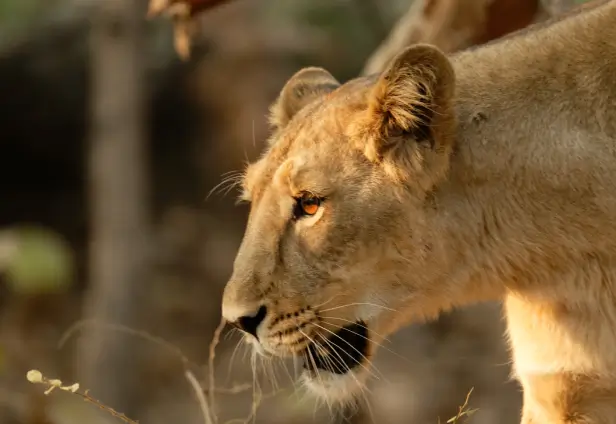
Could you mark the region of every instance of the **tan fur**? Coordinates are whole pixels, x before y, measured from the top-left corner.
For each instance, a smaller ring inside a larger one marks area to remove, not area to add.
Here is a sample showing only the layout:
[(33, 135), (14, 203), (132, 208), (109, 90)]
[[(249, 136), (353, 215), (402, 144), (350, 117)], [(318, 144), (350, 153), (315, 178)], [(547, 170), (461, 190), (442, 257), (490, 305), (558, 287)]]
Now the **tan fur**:
[[(253, 315), (264, 304), (268, 313), (258, 329), (258, 346), (269, 356), (296, 355), (337, 328), (360, 319), (367, 323), (372, 343), (366, 359), (349, 374), (306, 373), (307, 384), (327, 399), (344, 401), (360, 391), (371, 367), (370, 357), (381, 338), (412, 322), (432, 318), (445, 309), (491, 299), (504, 299), (516, 375), (525, 389), (522, 423), (616, 423), (616, 117), (616, 0), (594, 8), (481, 48), (447, 57), (431, 46), (414, 46), (399, 55), (382, 75), (356, 79), (341, 86), (324, 70), (297, 73), (286, 86), (317, 84), (317, 90), (284, 90), (273, 109), (275, 130), (266, 153), (246, 171), (244, 197), (252, 203), (247, 229), (223, 298), (223, 315), (230, 321)], [(292, 220), (295, 198), (305, 191), (325, 199), (316, 215)]]

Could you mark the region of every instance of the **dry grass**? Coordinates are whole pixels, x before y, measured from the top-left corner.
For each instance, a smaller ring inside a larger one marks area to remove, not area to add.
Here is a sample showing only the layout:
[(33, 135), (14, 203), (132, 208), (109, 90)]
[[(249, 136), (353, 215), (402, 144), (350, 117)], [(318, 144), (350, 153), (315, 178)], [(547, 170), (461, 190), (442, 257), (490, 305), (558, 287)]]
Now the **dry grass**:
[(48, 395), (57, 389), (71, 393), (81, 397), (83, 400), (92, 404), (116, 418), (128, 424), (138, 424), (138, 422), (129, 418), (125, 415), (104, 404), (95, 398), (89, 395), (88, 390), (80, 391), (80, 386), (78, 382), (67, 386), (63, 385), (62, 381), (57, 379), (49, 379), (43, 375), (39, 370), (30, 370), (27, 374), (27, 380), (34, 384), (41, 384), (47, 387), (44, 395)]
[(447, 422), (449, 424), (459, 424), (463, 418), (468, 418), (478, 410), (476, 409), (469, 409), (469, 400), (474, 388), (471, 388), (466, 397), (464, 404), (461, 406), (459, 408), (458, 414), (454, 417), (450, 418)]
[[(252, 384), (248, 383), (236, 385), (228, 388), (216, 388), (214, 373), (214, 363), (216, 355), (216, 349), (226, 323), (223, 319), (216, 329), (209, 348), (208, 369), (209, 380), (207, 385), (208, 389), (204, 388), (190, 368), (198, 365), (187, 358), (180, 349), (162, 338), (152, 335), (147, 332), (130, 328), (122, 325), (99, 322), (94, 320), (82, 320), (70, 327), (63, 335), (58, 344), (58, 348), (62, 348), (77, 332), (85, 328), (95, 328), (99, 330), (115, 331), (137, 337), (163, 348), (177, 358), (184, 368), (184, 377), (191, 387), (199, 405), (204, 424), (217, 424), (218, 420), (213, 407), (215, 400), (215, 394), (222, 394), (231, 395), (241, 393), (253, 388)], [(30, 370), (27, 375), (27, 379), (34, 384), (41, 384), (48, 387), (44, 394), (48, 395), (57, 389), (82, 397), (84, 401), (91, 403), (118, 419), (128, 424), (138, 424), (138, 422), (129, 418), (124, 414), (120, 413), (91, 396), (87, 391), (80, 391), (80, 383), (75, 383), (69, 386), (64, 386), (60, 380), (47, 378), (39, 370)], [(250, 416), (243, 420), (232, 420), (224, 424), (239, 423), (246, 423), (252, 419), (261, 401), (268, 395), (255, 394)]]
[[(84, 320), (77, 323), (67, 330), (61, 339), (58, 346), (60, 348), (78, 331), (86, 327), (94, 327), (105, 330), (117, 331), (137, 337), (162, 347), (176, 356), (183, 366), (185, 378), (194, 393), (199, 406), (204, 424), (218, 424), (218, 418), (214, 408), (215, 402), (215, 394), (224, 394), (231, 395), (241, 393), (253, 388), (252, 384), (247, 383), (233, 386), (229, 388), (217, 388), (215, 384), (214, 371), (214, 364), (216, 349), (226, 322), (222, 320), (216, 329), (209, 347), (208, 370), (208, 389), (204, 388), (189, 367), (196, 365), (184, 355), (180, 349), (160, 337), (154, 336), (144, 331), (132, 329), (121, 325), (104, 323), (91, 320)], [(90, 403), (126, 424), (140, 424), (135, 420), (131, 419), (124, 414), (101, 402), (89, 394), (88, 390), (81, 390), (79, 382), (64, 386), (61, 380), (48, 378), (37, 370), (30, 370), (26, 377), (31, 383), (46, 386), (44, 394), (49, 395), (55, 390), (59, 390), (73, 394), (80, 397), (86, 402)], [(245, 424), (254, 419), (256, 413), (262, 401), (281, 392), (277, 391), (269, 394), (253, 393), (253, 401), (250, 415), (244, 419), (235, 419), (229, 420), (224, 424)], [(469, 402), (473, 389), (471, 388), (466, 397), (464, 404), (460, 407), (457, 415), (447, 420), (447, 424), (462, 424), (461, 420), (469, 418), (477, 409), (469, 409)]]

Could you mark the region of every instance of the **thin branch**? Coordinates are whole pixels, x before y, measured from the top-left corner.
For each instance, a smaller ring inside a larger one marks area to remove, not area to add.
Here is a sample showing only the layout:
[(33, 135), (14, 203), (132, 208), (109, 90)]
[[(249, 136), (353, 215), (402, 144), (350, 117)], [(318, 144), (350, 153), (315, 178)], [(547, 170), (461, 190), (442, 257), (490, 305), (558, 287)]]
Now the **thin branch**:
[(41, 384), (47, 387), (47, 389), (44, 393), (45, 395), (49, 395), (55, 390), (61, 390), (79, 396), (85, 401), (94, 405), (114, 417), (128, 424), (138, 424), (138, 421), (130, 419), (126, 415), (115, 410), (89, 395), (88, 389), (81, 393), (78, 382), (67, 386), (62, 385), (62, 381), (55, 379), (48, 379), (39, 370), (30, 370), (27, 374), (28, 381), (34, 384)]
[(459, 410), (456, 416), (451, 418), (446, 422), (449, 424), (455, 424), (459, 422), (462, 417), (469, 417), (479, 409), (468, 409), (470, 397), (475, 387), (471, 388), (466, 397), (465, 401), (463, 405), (459, 407)]
[(75, 335), (79, 331), (87, 327), (97, 327), (100, 329), (119, 332), (131, 335), (153, 343), (165, 349), (177, 357), (185, 367), (189, 365), (197, 366), (185, 356), (180, 349), (164, 339), (150, 334), (145, 331), (133, 329), (129, 327), (119, 324), (107, 323), (92, 319), (86, 319), (78, 321), (66, 330), (61, 337), (58, 343), (58, 349), (62, 349), (69, 339)]
[(181, 59), (186, 60), (190, 58), (194, 38), (198, 35), (198, 16), (202, 13), (213, 8), (221, 5), (231, 0), (150, 0), (147, 15), (148, 19), (162, 15), (166, 16), (173, 21), (174, 29), (174, 45), (176, 52)]
[[(220, 337), (225, 326), (226, 322), (224, 318), (222, 318), (214, 333), (212, 340), (210, 344), (209, 353), (208, 363), (209, 379), (209, 403), (213, 408), (215, 404), (215, 381), (214, 370), (215, 350), (220, 340)], [(217, 417), (214, 412), (214, 416), (217, 422)]]
[(190, 370), (185, 370), (184, 374), (186, 379), (190, 384), (197, 398), (204, 420), (204, 424), (214, 424), (212, 417), (211, 409), (206, 399), (203, 389), (194, 375)]

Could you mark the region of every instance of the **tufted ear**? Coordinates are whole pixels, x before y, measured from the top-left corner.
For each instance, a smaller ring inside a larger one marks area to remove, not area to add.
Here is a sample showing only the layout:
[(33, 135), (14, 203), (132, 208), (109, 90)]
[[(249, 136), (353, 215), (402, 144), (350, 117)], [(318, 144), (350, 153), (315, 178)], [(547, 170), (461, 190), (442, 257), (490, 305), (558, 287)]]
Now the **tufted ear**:
[(296, 113), (308, 104), (318, 98), (333, 91), (341, 85), (329, 72), (324, 69), (316, 67), (307, 67), (297, 72), (287, 81), (275, 103), (270, 107), (270, 123), (276, 127), (281, 128), (285, 126), (292, 118)]
[[(417, 160), (421, 153), (421, 146), (437, 151), (442, 151), (452, 144), (451, 130), (454, 116), (451, 104), (454, 90), (455, 76), (451, 63), (441, 51), (432, 45), (417, 44), (406, 49), (396, 56), (387, 68), (379, 77), (368, 98), (368, 129), (371, 133), (365, 154), (372, 160), (381, 160), (385, 155), (414, 156)], [(407, 161), (412, 161), (412, 157), (401, 157)]]

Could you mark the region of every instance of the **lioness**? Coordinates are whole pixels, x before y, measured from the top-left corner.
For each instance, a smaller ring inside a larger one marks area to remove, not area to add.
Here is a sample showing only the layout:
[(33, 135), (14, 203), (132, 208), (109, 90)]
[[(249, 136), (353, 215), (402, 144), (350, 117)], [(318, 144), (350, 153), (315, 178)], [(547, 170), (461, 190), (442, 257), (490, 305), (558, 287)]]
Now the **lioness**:
[(442, 311), (480, 301), (504, 299), (516, 375), (524, 389), (523, 423), (616, 423), (616, 154), (616, 0), (539, 28), (448, 58), (433, 46), (416, 45), (399, 54), (381, 75), (356, 79), (342, 85), (321, 68), (303, 68), (287, 82), (272, 109), (273, 133), (265, 155), (246, 168), (242, 198), (252, 203), (247, 228), (223, 296), (223, 318), (243, 329), (259, 351), (269, 356), (303, 356), (305, 364), (304, 381), (313, 391), (331, 401), (343, 402), (356, 395), (371, 372), (371, 358), (382, 339), (408, 323), (433, 318)]

